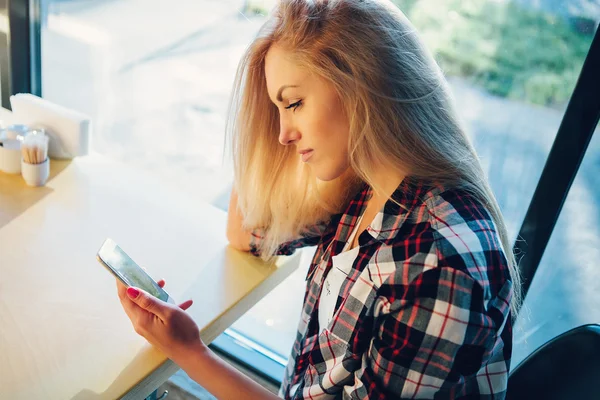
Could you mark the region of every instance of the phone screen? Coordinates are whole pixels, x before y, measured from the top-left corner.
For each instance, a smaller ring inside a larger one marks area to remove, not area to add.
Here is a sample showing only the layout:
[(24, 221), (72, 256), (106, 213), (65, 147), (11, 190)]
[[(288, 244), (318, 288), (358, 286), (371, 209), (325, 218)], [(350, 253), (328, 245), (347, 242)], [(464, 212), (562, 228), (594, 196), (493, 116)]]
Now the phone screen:
[(169, 301), (169, 295), (140, 267), (111, 239), (107, 239), (98, 252), (98, 257), (102, 263), (106, 266), (124, 283), (129, 286), (134, 286), (142, 289), (159, 299), (165, 301)]

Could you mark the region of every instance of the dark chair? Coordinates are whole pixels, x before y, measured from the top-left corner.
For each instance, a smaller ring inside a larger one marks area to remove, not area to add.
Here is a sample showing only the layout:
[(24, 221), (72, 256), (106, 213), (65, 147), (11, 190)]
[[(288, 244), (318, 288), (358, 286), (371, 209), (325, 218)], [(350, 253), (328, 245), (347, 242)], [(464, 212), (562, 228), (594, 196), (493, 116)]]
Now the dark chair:
[(545, 343), (517, 366), (510, 375), (508, 381), (507, 400), (573, 400), (600, 399), (600, 324), (584, 325), (566, 332)]

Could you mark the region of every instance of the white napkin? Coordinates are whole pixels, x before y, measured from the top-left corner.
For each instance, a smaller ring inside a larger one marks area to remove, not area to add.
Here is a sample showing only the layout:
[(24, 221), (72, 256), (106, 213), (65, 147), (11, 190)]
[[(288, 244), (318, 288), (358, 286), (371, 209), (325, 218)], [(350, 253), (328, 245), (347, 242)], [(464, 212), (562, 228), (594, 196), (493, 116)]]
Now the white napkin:
[(89, 144), (91, 132), (90, 118), (83, 114), (51, 102), (31, 94), (22, 93), (11, 96), (10, 100), (14, 119), (33, 128), (44, 128), (50, 139), (49, 143), (48, 154), (50, 158), (69, 159), (79, 156), (87, 155), (89, 151)]

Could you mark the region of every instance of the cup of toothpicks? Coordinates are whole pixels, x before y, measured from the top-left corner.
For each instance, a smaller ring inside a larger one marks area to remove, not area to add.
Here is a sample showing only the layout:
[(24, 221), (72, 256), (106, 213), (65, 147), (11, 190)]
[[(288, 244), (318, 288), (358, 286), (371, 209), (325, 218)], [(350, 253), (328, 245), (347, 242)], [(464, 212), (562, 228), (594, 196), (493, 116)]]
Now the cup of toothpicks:
[(37, 131), (32, 131), (25, 136), (21, 145), (22, 160), (21, 163), (21, 172), (24, 179), (29, 186), (43, 186), (46, 182), (49, 176), (48, 137), (42, 130)]

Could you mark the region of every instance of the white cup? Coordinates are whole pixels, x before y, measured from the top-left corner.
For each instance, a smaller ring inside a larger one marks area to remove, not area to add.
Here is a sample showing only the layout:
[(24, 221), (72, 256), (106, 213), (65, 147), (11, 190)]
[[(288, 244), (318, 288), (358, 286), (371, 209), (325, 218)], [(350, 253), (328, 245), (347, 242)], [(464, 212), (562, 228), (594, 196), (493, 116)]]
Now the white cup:
[(50, 166), (49, 157), (44, 162), (37, 164), (31, 164), (27, 163), (23, 160), (21, 160), (21, 172), (24, 179), (26, 183), (30, 186), (42, 186), (46, 183), (49, 176), (49, 164)]
[(13, 174), (19, 174), (21, 171), (21, 142), (17, 139), (12, 139), (6, 138), (1, 140), (0, 153), (0, 170), (6, 173)]

